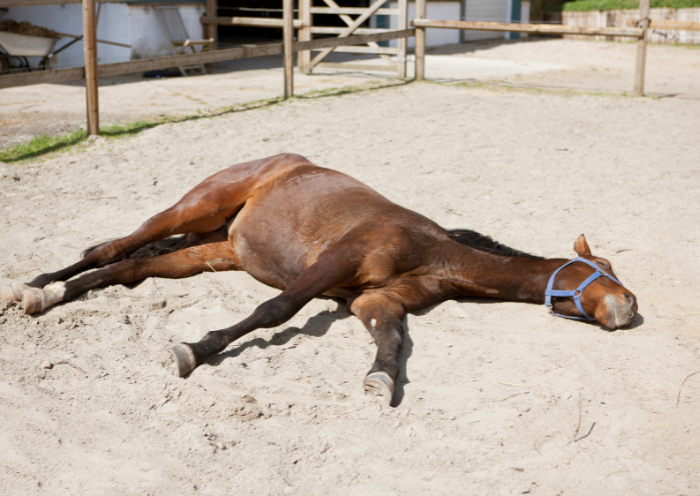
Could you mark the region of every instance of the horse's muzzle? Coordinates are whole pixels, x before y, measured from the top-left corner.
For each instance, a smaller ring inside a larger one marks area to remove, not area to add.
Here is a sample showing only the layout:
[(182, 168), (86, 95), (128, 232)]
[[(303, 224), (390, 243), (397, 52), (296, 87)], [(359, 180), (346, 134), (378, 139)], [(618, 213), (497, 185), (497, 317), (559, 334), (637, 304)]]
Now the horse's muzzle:
[(606, 295), (600, 310), (596, 314), (601, 317), (597, 320), (612, 330), (614, 330), (629, 325), (634, 319), (638, 310), (636, 298), (633, 294), (627, 292), (617, 295)]

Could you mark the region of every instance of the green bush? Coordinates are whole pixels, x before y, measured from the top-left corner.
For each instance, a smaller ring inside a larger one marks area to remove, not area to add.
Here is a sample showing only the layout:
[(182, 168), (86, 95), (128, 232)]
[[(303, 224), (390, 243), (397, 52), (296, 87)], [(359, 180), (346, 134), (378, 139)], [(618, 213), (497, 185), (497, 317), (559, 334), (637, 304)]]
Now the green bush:
[[(600, 11), (630, 9), (637, 9), (639, 6), (639, 0), (576, 0), (563, 4), (563, 11)], [(700, 0), (650, 0), (651, 7), (656, 8), (666, 7), (669, 8), (689, 8), (700, 7)]]

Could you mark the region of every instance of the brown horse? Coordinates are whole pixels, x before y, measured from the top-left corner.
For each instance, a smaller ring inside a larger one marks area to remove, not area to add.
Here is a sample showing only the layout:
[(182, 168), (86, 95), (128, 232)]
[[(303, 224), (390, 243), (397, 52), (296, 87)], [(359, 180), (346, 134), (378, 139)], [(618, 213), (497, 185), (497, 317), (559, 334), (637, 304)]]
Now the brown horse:
[[(566, 259), (544, 259), (513, 250), (472, 231), (448, 231), (421, 215), (395, 204), (364, 184), (339, 172), (319, 167), (300, 156), (285, 154), (261, 160), (235, 165), (208, 178), (185, 195), (176, 205), (148, 220), (131, 235), (87, 249), (79, 262), (58, 272), (40, 275), (27, 285), (16, 284), (2, 288), (3, 300), (22, 300), (26, 314), (38, 313), (57, 303), (73, 300), (89, 290), (113, 284), (129, 284), (149, 277), (182, 278), (206, 271), (244, 270), (263, 283), (282, 290), (280, 295), (260, 305), (249, 317), (231, 327), (207, 333), (198, 343), (181, 343), (172, 348), (177, 375), (184, 376), (235, 341), (254, 330), (278, 326), (291, 319), (309, 300), (323, 295), (345, 299), (351, 312), (357, 316), (372, 335), (378, 348), (376, 360), (364, 381), (364, 388), (391, 401), (399, 369), (398, 358), (404, 335), (402, 322), (407, 311), (416, 311), (457, 296), (488, 297), (543, 304), (548, 284), (555, 294), (550, 306), (558, 315), (575, 317), (589, 316), (612, 330), (630, 324), (638, 311), (635, 297), (616, 280), (608, 261), (594, 256), (582, 234), (573, 246), (580, 259), (566, 266)], [(79, 273), (95, 268), (99, 269), (71, 280)]]

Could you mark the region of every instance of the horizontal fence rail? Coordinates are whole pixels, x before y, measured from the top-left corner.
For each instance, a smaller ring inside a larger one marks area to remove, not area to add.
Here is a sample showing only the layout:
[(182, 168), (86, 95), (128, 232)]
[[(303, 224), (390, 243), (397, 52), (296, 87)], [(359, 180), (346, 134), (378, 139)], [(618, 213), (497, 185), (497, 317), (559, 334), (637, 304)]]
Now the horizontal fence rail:
[(625, 37), (639, 38), (643, 36), (644, 30), (640, 28), (615, 28), (582, 27), (546, 24), (528, 24), (512, 23), (465, 21), (449, 20), (418, 19), (413, 19), (412, 26), (420, 28), (434, 28), (488, 31), (515, 32), (561, 35), (565, 34), (618, 36)]
[[(284, 28), (284, 19), (280, 18), (246, 17), (232, 17), (210, 16), (203, 16), (199, 19), (202, 24), (217, 25), (240, 26), (279, 28)], [(293, 28), (300, 28), (305, 26), (301, 20), (293, 20)]]
[[(103, 77), (189, 65), (205, 64), (256, 57), (283, 54), (284, 43), (275, 43), (270, 45), (249, 46), (190, 54), (185, 54), (99, 65), (97, 69), (98, 76)], [(333, 38), (321, 39), (293, 43), (293, 52), (364, 44), (371, 41), (377, 42), (410, 37), (415, 34), (415, 29), (407, 29), (366, 35), (357, 35), (340, 38)], [(40, 71), (12, 75), (0, 76), (0, 89), (34, 84), (66, 82), (85, 78), (85, 67)]]

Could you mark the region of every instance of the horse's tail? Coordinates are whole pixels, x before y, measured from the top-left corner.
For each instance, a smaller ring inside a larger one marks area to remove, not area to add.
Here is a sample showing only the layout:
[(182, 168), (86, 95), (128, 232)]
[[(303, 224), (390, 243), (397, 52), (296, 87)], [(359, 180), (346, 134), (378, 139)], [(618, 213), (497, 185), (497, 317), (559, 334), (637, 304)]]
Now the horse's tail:
[[(182, 234), (184, 235), (175, 236), (163, 239), (149, 244), (141, 248), (130, 254), (128, 258), (149, 258), (174, 252), (180, 249), (186, 245), (188, 234)], [(81, 253), (81, 258), (84, 258), (96, 249), (113, 241), (113, 239), (95, 245), (88, 248)]]

